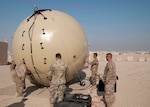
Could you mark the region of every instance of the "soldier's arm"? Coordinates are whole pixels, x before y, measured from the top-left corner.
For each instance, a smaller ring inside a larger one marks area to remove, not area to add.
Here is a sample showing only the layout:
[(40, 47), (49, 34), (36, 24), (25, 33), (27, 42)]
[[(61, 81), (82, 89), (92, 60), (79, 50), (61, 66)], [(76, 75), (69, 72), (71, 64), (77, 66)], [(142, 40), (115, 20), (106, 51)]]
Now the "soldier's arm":
[(22, 78), (22, 74), (19, 69), (18, 66), (15, 71), (16, 71), (17, 76), (21, 79)]
[(93, 65), (97, 65), (98, 63), (98, 62), (95, 58), (93, 61), (88, 64)]
[(94, 60), (91, 62), (88, 63), (91, 65), (93, 65), (94, 61)]
[(98, 58), (95, 62), (96, 65), (100, 64), (99, 63)]
[(104, 72), (103, 79), (106, 84), (107, 73), (108, 71), (108, 62), (105, 67)]
[(113, 71), (113, 65), (110, 63), (108, 63), (108, 65), (109, 71)]
[(53, 68), (52, 66), (51, 66), (48, 73), (48, 77), (47, 77), (49, 80), (50, 82), (52, 78)]
[(115, 73), (114, 69), (115, 71), (114, 66), (112, 63), (108, 63), (109, 72), (111, 72), (111, 74), (115, 74)]
[(108, 73), (109, 71), (108, 76), (109, 77), (108, 82), (112, 80), (115, 80), (116, 78), (116, 77), (113, 64), (112, 63), (108, 63), (108, 67), (109, 69)]
[(106, 80), (106, 74), (107, 76), (106, 71), (105, 69), (104, 72), (103, 79), (105, 83)]
[(26, 64), (24, 64), (25, 68), (25, 75), (31, 75), (31, 71), (27, 68)]
[(67, 79), (68, 77), (69, 79), (69, 69), (66, 65), (66, 81)]

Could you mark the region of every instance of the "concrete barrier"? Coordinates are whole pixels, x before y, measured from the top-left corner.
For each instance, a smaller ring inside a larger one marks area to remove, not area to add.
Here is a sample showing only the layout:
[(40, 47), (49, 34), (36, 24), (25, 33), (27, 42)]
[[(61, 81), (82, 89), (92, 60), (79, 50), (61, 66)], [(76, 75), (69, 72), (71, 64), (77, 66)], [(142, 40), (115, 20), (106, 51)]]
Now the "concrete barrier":
[(127, 56), (127, 61), (133, 61), (133, 56)]
[(146, 60), (145, 57), (140, 57), (139, 56), (138, 61), (145, 61)]

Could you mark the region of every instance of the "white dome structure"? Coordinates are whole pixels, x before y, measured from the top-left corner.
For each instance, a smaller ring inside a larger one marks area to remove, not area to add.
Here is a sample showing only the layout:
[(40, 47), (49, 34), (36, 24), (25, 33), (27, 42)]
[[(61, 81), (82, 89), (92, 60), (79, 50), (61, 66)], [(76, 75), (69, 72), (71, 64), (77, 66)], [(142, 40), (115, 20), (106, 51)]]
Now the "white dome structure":
[(28, 69), (32, 72), (33, 76), (31, 81), (37, 84), (48, 86), (47, 74), (52, 63), (55, 62), (55, 54), (60, 52), (62, 56), (62, 60), (69, 66), (69, 76), (67, 77), (67, 81), (69, 81), (75, 77), (82, 69), (84, 65), (84, 62), (88, 55), (88, 45), (85, 33), (79, 24), (75, 19), (68, 15), (62, 12), (54, 10), (36, 10), (33, 15), (27, 18), (20, 24), (15, 33), (13, 38), (12, 47), (13, 58), (16, 64), (18, 65), (22, 59), (24, 59), (26, 63)]

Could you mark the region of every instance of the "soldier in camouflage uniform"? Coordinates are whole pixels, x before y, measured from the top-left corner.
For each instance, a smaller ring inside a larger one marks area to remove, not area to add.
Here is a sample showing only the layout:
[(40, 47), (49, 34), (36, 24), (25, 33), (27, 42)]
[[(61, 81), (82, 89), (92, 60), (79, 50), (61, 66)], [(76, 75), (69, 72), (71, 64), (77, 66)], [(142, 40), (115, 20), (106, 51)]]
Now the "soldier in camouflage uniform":
[(23, 89), (25, 89), (25, 79), (27, 71), (26, 65), (24, 64), (24, 60), (22, 61), (21, 62), (17, 68), (15, 64), (13, 60), (12, 63), (10, 67), (10, 69), (13, 81), (16, 83), (16, 96), (18, 97), (23, 96)]
[(17, 83), (17, 79), (18, 77), (16, 71), (15, 72), (16, 65), (13, 59), (10, 66), (10, 68), (11, 76), (14, 83)]
[(97, 58), (97, 53), (95, 53), (93, 54), (93, 58), (94, 58), (92, 62), (88, 63), (91, 65), (91, 70), (90, 68), (91, 72), (91, 79), (90, 77), (91, 81), (91, 84), (94, 86), (96, 86), (96, 79), (98, 68), (99, 62)]
[(105, 99), (107, 107), (114, 107), (115, 97), (114, 91), (115, 87), (113, 86), (115, 86), (116, 78), (116, 68), (115, 64), (112, 60), (112, 54), (111, 53), (107, 53), (106, 58), (106, 59), (108, 62), (105, 67), (103, 79), (104, 79), (105, 89)]
[(67, 71), (67, 66), (61, 59), (61, 55), (62, 54), (58, 53), (56, 55), (56, 61), (55, 63), (51, 65), (48, 75), (49, 82), (50, 86), (49, 93), (50, 91), (50, 107), (53, 107), (53, 105), (56, 100), (56, 98), (58, 98), (57, 102), (58, 102), (62, 101), (64, 96), (64, 92), (66, 88), (66, 78), (68, 70)]

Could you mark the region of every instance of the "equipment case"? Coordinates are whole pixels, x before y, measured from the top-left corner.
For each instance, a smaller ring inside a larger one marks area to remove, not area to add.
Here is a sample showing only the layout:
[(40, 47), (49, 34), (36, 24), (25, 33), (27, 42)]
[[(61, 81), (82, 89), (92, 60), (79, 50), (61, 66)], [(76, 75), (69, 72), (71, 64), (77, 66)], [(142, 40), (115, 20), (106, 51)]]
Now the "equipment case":
[(53, 106), (56, 107), (91, 107), (92, 99), (90, 95), (76, 94), (69, 94), (65, 95), (65, 96), (62, 102), (57, 103)]

